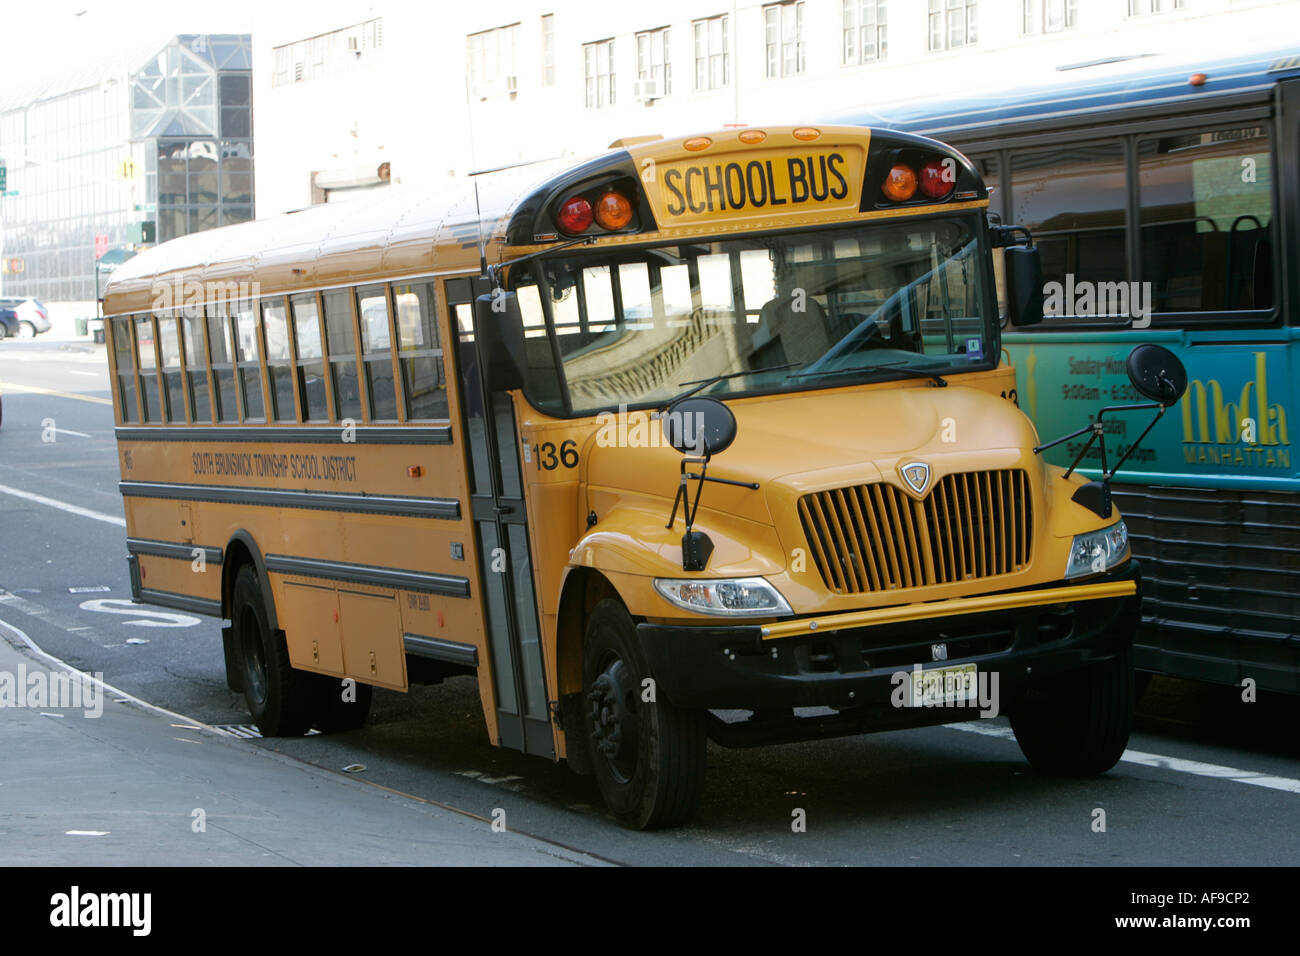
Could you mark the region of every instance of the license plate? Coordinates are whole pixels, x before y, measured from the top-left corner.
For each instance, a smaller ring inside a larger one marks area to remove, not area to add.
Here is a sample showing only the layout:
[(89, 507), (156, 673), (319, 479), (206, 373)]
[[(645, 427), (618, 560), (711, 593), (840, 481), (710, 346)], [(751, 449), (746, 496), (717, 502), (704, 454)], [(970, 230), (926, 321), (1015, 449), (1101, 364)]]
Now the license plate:
[(911, 706), (939, 706), (977, 701), (977, 667), (974, 662), (946, 667), (912, 671), (912, 683)]

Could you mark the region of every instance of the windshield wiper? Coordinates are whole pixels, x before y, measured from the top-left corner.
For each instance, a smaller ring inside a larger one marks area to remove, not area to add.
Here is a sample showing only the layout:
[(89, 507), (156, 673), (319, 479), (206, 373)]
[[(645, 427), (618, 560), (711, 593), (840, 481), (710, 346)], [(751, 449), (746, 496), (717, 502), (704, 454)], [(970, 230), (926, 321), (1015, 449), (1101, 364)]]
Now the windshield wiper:
[(690, 396), (717, 382), (738, 377), (794, 368), (798, 367), (802, 363), (789, 363), (789, 364), (731, 373), (725, 373), (705, 379), (689, 381), (678, 385), (695, 386), (686, 391), (672, 397), (659, 407), (659, 411), (663, 411), (674, 403)]
[(869, 366), (861, 366), (822, 371), (809, 371), (792, 375), (792, 379), (813, 376), (832, 376), (853, 373), (862, 373), (876, 371), (888, 371), (896, 373), (899, 378), (912, 378), (919, 377), (931, 379), (936, 387), (947, 387), (948, 383), (942, 376), (934, 372), (909, 366), (903, 363), (891, 363)]

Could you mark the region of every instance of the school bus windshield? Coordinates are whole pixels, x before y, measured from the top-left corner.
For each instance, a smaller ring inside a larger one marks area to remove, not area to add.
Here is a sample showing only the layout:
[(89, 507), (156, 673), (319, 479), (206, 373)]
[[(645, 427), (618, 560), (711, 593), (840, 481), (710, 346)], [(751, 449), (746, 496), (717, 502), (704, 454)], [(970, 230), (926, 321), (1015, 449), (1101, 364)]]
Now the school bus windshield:
[[(529, 396), (541, 410), (584, 415), (605, 408), (660, 403), (681, 392), (685, 384), (726, 376), (700, 390), (703, 394), (730, 395), (831, 387), (920, 373), (939, 374), (991, 367), (997, 333), (986, 294), (977, 219), (961, 216), (687, 243), (550, 258), (520, 267), (512, 278), (530, 341)], [(548, 325), (556, 348), (545, 347)], [(561, 361), (561, 374), (554, 374), (553, 354)]]

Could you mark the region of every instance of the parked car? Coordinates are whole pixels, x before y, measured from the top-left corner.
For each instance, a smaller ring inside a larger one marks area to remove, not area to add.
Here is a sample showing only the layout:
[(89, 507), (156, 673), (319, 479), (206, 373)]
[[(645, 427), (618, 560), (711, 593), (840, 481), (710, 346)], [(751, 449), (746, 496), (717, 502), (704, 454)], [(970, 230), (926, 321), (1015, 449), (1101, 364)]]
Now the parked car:
[(16, 337), (20, 335), (21, 324), (17, 313), (11, 308), (0, 307), (0, 339), (11, 337)]
[(17, 337), (30, 339), (38, 334), (46, 332), (51, 328), (47, 307), (37, 299), (29, 297), (0, 297), (0, 309), (8, 309), (14, 311), (17, 315), (20, 325)]

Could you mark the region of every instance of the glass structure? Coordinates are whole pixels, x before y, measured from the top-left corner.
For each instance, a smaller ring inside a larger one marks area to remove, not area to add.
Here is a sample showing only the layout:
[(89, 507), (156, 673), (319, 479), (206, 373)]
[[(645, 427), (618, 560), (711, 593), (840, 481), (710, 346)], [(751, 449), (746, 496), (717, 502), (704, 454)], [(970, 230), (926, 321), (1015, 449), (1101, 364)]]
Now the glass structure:
[(96, 263), (107, 250), (137, 249), (189, 233), (253, 219), (253, 148), (250, 35), (179, 35), (67, 73), (36, 88), (0, 98), (0, 162), (7, 170), (7, 189), (0, 201), (0, 287), (7, 296), (33, 296), (48, 302), (90, 302), (99, 294)]

